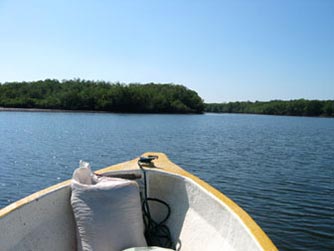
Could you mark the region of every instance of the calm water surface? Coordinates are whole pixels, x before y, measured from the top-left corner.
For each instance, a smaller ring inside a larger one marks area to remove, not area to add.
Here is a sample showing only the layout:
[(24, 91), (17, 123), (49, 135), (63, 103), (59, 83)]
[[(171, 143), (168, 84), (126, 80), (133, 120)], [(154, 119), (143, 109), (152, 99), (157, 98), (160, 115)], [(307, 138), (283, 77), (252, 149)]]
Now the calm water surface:
[(134, 158), (144, 152), (151, 151), (165, 152), (176, 163), (205, 180), (223, 192), (244, 208), (267, 233), (280, 250), (334, 250), (334, 119), (245, 115), (135, 115), (63, 113), (0, 112), (0, 208), (5, 206), (16, 200), (48, 186), (70, 178), (80, 159), (90, 161), (94, 170), (116, 163)]

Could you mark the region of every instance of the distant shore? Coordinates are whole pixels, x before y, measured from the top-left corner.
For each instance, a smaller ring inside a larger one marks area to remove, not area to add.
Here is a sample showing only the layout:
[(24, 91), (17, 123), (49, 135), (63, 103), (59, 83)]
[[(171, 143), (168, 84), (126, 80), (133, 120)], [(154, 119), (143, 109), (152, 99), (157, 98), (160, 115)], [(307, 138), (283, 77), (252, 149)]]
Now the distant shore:
[(161, 114), (186, 115), (199, 115), (201, 114), (193, 113), (180, 113), (152, 112), (118, 112), (110, 111), (90, 110), (73, 110), (59, 109), (55, 109), (29, 108), (22, 108), (4, 107), (0, 107), (0, 112), (44, 112), (63, 113), (101, 113), (120, 114)]
[(144, 84), (129, 84), (111, 83), (103, 81), (95, 81), (75, 79), (73, 80), (55, 80), (48, 79), (44, 80), (27, 82), (16, 82), (0, 84), (0, 111), (45, 112), (108, 113), (160, 114), (189, 114), (218, 113), (253, 114), (290, 116), (325, 117), (334, 117), (334, 100), (308, 100), (304, 99), (288, 100), (254, 101), (256, 102), (247, 101), (222, 103), (205, 103), (198, 93), (182, 85), (168, 84), (156, 84), (152, 83)]
[[(55, 109), (51, 109), (31, 108), (20, 108), (4, 107), (0, 107), (0, 112), (42, 112), (63, 113), (103, 113), (124, 114), (170, 114), (168, 113), (132, 113), (118, 112), (104, 111), (84, 110), (75, 110)], [(308, 117), (329, 118), (333, 118), (333, 116), (326, 116), (322, 115), (318, 116), (293, 115), (281, 114), (280, 115), (276, 114), (269, 114), (249, 113), (244, 113), (222, 112), (216, 113), (218, 112), (204, 112), (210, 114), (229, 114), (250, 115), (262, 115), (267, 116), (265, 115), (274, 116), (280, 116), (301, 117)]]
[(215, 103), (209, 103), (205, 104), (205, 112), (218, 113), (227, 113), (250, 114), (277, 115), (288, 116), (294, 116), (317, 117), (334, 117), (334, 100), (311, 100), (300, 99), (296, 100), (286, 100), (288, 101), (281, 100), (263, 101), (249, 102), (251, 101), (243, 102)]
[(66, 111), (96, 111), (122, 113), (159, 113), (164, 114), (168, 113), (173, 114), (200, 114), (204, 112), (204, 103), (200, 96), (194, 91), (182, 85), (153, 83), (143, 84), (136, 83), (130, 84), (113, 83), (102, 81), (95, 81), (75, 79), (73, 80), (55, 80), (48, 79), (44, 80), (28, 82), (11, 82), (0, 84), (0, 107), (14, 107), (38, 109), (43, 109), (38, 111), (53, 111), (57, 110)]
[(4, 107), (0, 107), (0, 112), (5, 112), (9, 111), (16, 112), (59, 112), (64, 113), (62, 112), (75, 113), (111, 113), (107, 111), (103, 111), (85, 110), (74, 110), (56, 109), (50, 109), (32, 108), (20, 108)]

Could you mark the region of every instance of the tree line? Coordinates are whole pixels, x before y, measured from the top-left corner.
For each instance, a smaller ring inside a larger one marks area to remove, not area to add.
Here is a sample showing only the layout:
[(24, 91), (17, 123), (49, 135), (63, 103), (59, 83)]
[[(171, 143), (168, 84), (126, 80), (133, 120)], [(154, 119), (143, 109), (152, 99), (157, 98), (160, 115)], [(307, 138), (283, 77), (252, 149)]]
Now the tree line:
[(239, 102), (219, 103), (215, 103), (205, 104), (205, 112), (220, 113), (244, 113), (257, 114), (280, 115), (305, 116), (321, 116), (334, 117), (334, 100), (327, 100), (323, 101), (317, 100), (311, 100), (299, 99), (297, 100), (292, 100), (288, 101), (276, 100), (265, 102), (258, 102), (260, 101), (252, 102)]
[(302, 99), (286, 101), (276, 100), (265, 102), (244, 102), (212, 103), (204, 104), (203, 100), (196, 92), (181, 85), (169, 84), (154, 84), (156, 83), (142, 84), (137, 83), (129, 84), (113, 83), (102, 81), (93, 81), (77, 79), (60, 81), (53, 79), (28, 82), (9, 82), (0, 84), (0, 107), (55, 109), (74, 110), (83, 110), (136, 113), (201, 113), (205, 112), (222, 113), (246, 113), (259, 114), (282, 115), (309, 116), (325, 116), (334, 117), (334, 100), (328, 100), (324, 101), (316, 100), (308, 100)]
[(104, 111), (115, 112), (144, 113), (203, 113), (204, 109), (204, 102), (195, 91), (188, 89), (182, 85), (168, 84), (156, 84), (152, 83), (146, 84), (129, 84), (113, 83), (102, 81), (90, 81), (77, 79), (60, 81), (53, 79), (40, 80), (42, 81), (0, 83), (0, 107), (30, 108), (55, 109)]

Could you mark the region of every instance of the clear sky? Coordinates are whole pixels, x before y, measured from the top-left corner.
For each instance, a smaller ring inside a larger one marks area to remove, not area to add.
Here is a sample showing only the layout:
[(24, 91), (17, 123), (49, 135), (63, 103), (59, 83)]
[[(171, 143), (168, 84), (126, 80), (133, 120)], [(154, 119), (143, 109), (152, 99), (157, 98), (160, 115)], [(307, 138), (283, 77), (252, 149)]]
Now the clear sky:
[(154, 82), (182, 84), (197, 91), (206, 102), (211, 102), (307, 98), (308, 99), (334, 99), (334, 0), (245, 0), (213, 1), (154, 0), (150, 1), (138, 0), (105, 1), (101, 0), (47, 0), (0, 0), (0, 82), (13, 81), (36, 80), (48, 78), (65, 79), (80, 78), (84, 79), (128, 82)]

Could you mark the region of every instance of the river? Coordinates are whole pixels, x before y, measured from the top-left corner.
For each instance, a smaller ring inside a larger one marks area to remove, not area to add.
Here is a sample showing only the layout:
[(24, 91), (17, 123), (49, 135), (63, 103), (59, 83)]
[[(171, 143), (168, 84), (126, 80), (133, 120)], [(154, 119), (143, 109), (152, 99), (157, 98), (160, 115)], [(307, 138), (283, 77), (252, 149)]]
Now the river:
[(133, 114), (26, 112), (0, 112), (0, 209), (14, 201), (41, 189), (70, 178), (80, 159), (90, 162), (94, 170), (134, 158), (147, 151), (165, 152), (171, 160), (203, 179), (227, 195), (248, 212), (270, 237), (280, 250), (309, 250), (328, 251), (334, 249), (334, 119), (324, 118), (223, 114), (185, 115), (155, 115)]

